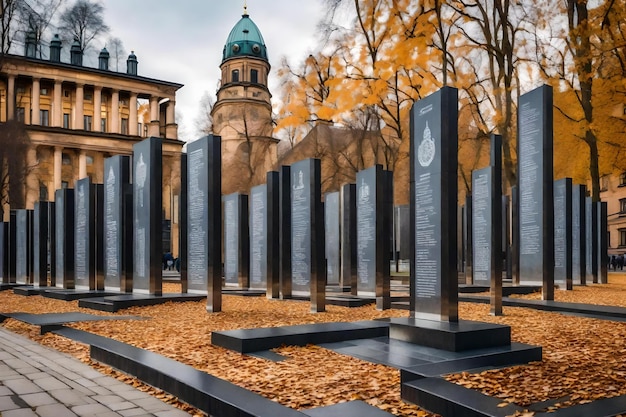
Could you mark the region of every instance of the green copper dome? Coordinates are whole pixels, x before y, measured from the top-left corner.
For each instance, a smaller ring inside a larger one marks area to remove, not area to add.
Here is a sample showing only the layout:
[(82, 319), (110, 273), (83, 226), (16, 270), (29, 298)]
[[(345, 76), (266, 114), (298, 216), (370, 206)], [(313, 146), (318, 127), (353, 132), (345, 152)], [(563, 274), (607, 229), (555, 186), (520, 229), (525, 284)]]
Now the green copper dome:
[(243, 56), (249, 56), (256, 57), (268, 60), (266, 47), (260, 31), (254, 22), (250, 18), (246, 12), (236, 25), (232, 29), (227, 39), (223, 52), (223, 61), (231, 58)]

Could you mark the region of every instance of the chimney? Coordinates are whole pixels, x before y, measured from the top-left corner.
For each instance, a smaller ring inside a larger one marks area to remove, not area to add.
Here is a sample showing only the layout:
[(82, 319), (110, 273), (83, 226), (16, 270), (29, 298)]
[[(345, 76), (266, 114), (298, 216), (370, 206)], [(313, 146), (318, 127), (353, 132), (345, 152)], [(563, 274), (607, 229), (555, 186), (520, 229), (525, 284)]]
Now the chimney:
[(109, 68), (108, 64), (109, 62), (109, 57), (110, 55), (105, 46), (101, 51), (99, 55), (99, 69), (102, 70), (108, 70)]
[(81, 50), (80, 43), (77, 38), (75, 39), (72, 45), (70, 50), (71, 60), (71, 64), (74, 65), (78, 66), (82, 66), (83, 60), (83, 54)]
[(61, 51), (62, 43), (60, 38), (58, 34), (55, 34), (53, 38), (50, 42), (50, 61), (53, 62), (60, 62), (61, 58)]
[(137, 75), (137, 67), (138, 63), (137, 58), (133, 51), (130, 52), (132, 53), (128, 56), (127, 63), (127, 74), (132, 75)]
[(31, 58), (35, 58), (36, 56), (37, 44), (36, 38), (36, 34), (31, 31), (26, 34), (25, 43), (25, 57)]

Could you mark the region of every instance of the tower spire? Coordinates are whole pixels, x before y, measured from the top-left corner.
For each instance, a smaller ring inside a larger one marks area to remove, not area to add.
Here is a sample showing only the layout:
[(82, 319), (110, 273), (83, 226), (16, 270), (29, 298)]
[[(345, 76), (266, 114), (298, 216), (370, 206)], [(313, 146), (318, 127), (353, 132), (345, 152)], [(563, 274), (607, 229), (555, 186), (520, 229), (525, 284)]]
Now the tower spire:
[(244, 16), (247, 16), (248, 15), (247, 8), (247, 0), (244, 0)]

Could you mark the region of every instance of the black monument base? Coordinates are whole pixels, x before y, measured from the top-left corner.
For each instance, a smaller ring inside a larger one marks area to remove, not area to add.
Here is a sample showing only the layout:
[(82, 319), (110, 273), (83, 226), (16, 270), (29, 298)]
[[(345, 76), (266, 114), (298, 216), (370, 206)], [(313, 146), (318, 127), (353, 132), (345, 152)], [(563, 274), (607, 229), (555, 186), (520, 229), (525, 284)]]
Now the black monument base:
[(510, 345), (511, 341), (510, 337), (511, 331), (510, 327), (491, 323), (469, 321), (447, 322), (410, 318), (394, 318), (390, 320), (389, 335), (390, 339), (394, 339), (447, 351), (458, 352), (468, 350)]
[(326, 285), (325, 289), (326, 293), (350, 293), (351, 291), (351, 287), (349, 286), (329, 285)]
[(265, 296), (267, 291), (258, 289), (242, 289), (234, 287), (222, 287), (222, 294), (225, 295), (249, 296), (254, 297)]
[(168, 302), (176, 302), (199, 301), (207, 297), (203, 295), (184, 293), (166, 293), (161, 296), (145, 294), (125, 294), (81, 299), (78, 306), (100, 311), (113, 312), (123, 309), (136, 306), (147, 306), (161, 304)]
[(21, 286), (13, 288), (13, 293), (17, 295), (28, 296), (38, 295), (42, 295), (46, 291), (50, 290), (54, 290), (55, 287), (41, 286), (37, 287), (35, 286), (29, 285), (27, 286)]
[(25, 284), (7, 283), (0, 283), (0, 291), (10, 290), (24, 285)]
[(82, 290), (60, 289), (48, 289), (40, 293), (43, 297), (56, 299), (66, 301), (71, 301), (78, 300), (86, 298), (112, 296), (120, 293), (116, 292), (112, 292), (93, 290)]
[[(540, 285), (503, 285), (502, 290), (502, 296), (508, 296), (514, 294), (526, 295), (537, 292), (541, 292), (542, 289)], [(473, 285), (459, 284), (458, 288), (458, 292), (461, 294), (489, 292), (491, 288), (487, 285)]]

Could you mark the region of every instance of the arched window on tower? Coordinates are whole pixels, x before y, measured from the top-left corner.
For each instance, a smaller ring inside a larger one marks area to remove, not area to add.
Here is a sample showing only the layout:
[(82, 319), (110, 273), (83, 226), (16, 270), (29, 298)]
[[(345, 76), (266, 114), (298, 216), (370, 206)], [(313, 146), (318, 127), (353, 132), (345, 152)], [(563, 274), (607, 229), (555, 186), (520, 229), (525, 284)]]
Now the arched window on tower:
[(250, 82), (255, 84), (258, 83), (258, 70), (256, 69), (251, 69), (250, 76)]
[(239, 82), (239, 70), (237, 69), (233, 69), (231, 75), (231, 82)]

